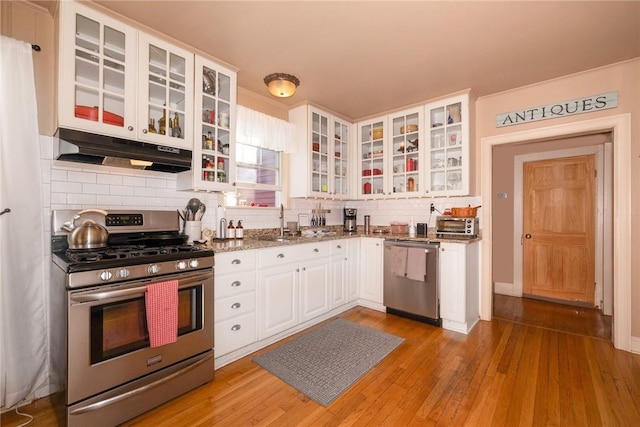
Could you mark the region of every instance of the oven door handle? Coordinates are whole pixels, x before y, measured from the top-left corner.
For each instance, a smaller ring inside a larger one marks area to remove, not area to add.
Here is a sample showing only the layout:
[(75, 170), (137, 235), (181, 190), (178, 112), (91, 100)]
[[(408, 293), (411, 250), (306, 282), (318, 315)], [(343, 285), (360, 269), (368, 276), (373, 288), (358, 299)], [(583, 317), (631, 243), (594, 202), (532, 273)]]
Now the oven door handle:
[(88, 412), (94, 411), (119, 402), (145, 392), (155, 387), (159, 386), (184, 374), (204, 363), (213, 357), (213, 355), (210, 351), (206, 356), (190, 365), (179, 370), (170, 375), (159, 380), (119, 395), (109, 398), (84, 406), (75, 409), (70, 412), (70, 415), (77, 415)]
[[(70, 301), (76, 303), (85, 303), (101, 301), (114, 298), (137, 296), (143, 296), (147, 288), (146, 286), (138, 286), (131, 288), (116, 290), (101, 290), (99, 289), (88, 293), (74, 294), (70, 295)], [(180, 280), (180, 284), (179, 289), (190, 286), (194, 283), (198, 283), (211, 278), (211, 274), (202, 274), (197, 276), (193, 276), (186, 279)]]

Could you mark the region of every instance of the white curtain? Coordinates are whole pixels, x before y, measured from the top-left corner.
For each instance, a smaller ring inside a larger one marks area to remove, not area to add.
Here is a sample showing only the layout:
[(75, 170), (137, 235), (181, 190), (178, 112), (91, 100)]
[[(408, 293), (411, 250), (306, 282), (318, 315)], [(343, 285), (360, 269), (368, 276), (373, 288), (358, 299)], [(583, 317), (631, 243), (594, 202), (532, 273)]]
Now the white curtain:
[(10, 208), (10, 212), (0, 215), (0, 406), (8, 408), (33, 393), (47, 381), (47, 333), (44, 238), (40, 151), (32, 52), (32, 45), (0, 35), (0, 211)]
[(287, 153), (296, 152), (295, 125), (291, 123), (245, 107), (238, 104), (237, 108), (236, 135), (237, 141), (245, 144)]

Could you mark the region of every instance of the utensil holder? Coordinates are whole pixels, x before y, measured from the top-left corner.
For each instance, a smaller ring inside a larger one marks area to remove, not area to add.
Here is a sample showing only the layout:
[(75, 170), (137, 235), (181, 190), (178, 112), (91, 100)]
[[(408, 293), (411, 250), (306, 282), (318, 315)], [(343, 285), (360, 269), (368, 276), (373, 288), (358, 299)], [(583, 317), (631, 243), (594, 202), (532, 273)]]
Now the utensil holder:
[(193, 243), (194, 240), (201, 240), (201, 235), (202, 225), (201, 221), (186, 221), (184, 227), (183, 234), (187, 235), (188, 237), (187, 243)]

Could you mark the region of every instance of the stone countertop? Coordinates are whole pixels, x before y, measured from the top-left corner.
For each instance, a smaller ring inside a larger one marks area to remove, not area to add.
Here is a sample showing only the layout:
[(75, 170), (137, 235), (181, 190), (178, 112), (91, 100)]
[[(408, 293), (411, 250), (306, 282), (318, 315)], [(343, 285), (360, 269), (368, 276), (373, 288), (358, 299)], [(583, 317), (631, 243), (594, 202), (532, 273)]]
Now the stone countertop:
[(285, 236), (282, 240), (276, 236), (246, 237), (243, 239), (233, 239), (215, 240), (207, 242), (207, 246), (213, 249), (215, 253), (222, 253), (243, 250), (262, 249), (266, 248), (287, 246), (299, 244), (363, 237), (380, 238), (387, 240), (395, 240), (425, 242), (443, 242), (465, 244), (470, 244), (481, 240), (481, 236), (471, 239), (442, 239), (430, 234), (426, 236), (410, 237), (406, 234), (374, 233), (367, 234), (363, 233), (351, 233), (337, 232), (321, 237), (291, 236)]

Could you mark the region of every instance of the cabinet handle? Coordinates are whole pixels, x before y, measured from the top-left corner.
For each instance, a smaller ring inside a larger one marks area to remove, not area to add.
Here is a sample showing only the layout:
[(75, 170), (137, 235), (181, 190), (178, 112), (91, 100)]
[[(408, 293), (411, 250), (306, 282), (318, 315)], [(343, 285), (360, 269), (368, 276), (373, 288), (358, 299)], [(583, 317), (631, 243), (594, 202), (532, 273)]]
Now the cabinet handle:
[(232, 310), (233, 309), (237, 309), (241, 307), (241, 304), (237, 302), (231, 305)]
[(237, 324), (236, 324), (231, 327), (231, 331), (237, 331), (241, 329), (241, 325)]
[(300, 272), (300, 269), (298, 268), (297, 267), (296, 272)]
[(341, 245), (337, 245), (337, 248), (340, 249), (342, 248)]
[(241, 260), (237, 259), (235, 259), (230, 263), (235, 264), (241, 264)]
[(147, 129), (143, 129), (142, 131), (145, 135), (146, 133), (147, 135), (148, 131)]
[(344, 260), (347, 261), (348, 261), (348, 258), (345, 257)]
[(284, 254), (280, 253), (277, 255), (277, 258), (284, 258), (285, 256)]
[(131, 131), (135, 130), (134, 129), (133, 126), (128, 126), (128, 130)]
[(315, 253), (319, 252), (319, 249), (318, 248), (314, 248), (313, 252), (317, 252)]
[(233, 287), (237, 287), (241, 286), (241, 282), (239, 281), (235, 281), (231, 283), (232, 288)]
[(304, 267), (303, 266), (302, 271), (306, 271), (306, 267)]

